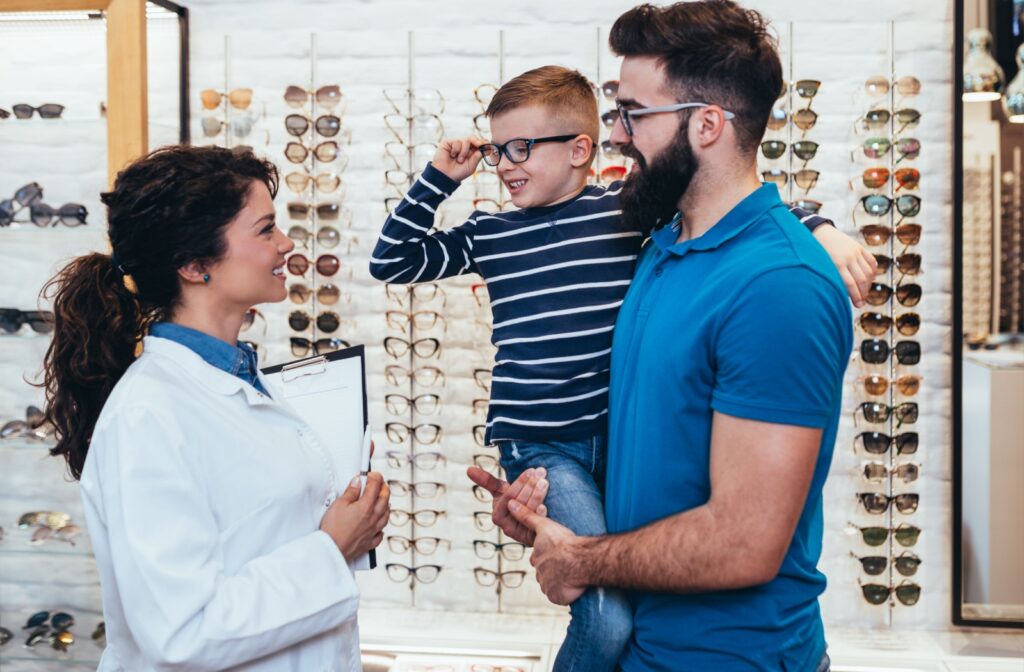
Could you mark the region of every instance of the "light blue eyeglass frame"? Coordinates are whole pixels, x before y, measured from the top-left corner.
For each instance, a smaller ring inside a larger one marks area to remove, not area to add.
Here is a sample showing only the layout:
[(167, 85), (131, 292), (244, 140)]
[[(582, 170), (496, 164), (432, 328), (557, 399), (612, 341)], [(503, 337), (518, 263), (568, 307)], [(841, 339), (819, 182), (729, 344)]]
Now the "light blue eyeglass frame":
[[(622, 122), (627, 135), (633, 136), (633, 131), (630, 117), (679, 111), (684, 109), (695, 108), (710, 107), (709, 103), (695, 102), (679, 103), (667, 105), (627, 110), (623, 107), (621, 103), (616, 102), (616, 107), (619, 113), (619, 117)], [(727, 110), (723, 110), (724, 116), (726, 120), (730, 120), (734, 119), (736, 115), (732, 112)]]

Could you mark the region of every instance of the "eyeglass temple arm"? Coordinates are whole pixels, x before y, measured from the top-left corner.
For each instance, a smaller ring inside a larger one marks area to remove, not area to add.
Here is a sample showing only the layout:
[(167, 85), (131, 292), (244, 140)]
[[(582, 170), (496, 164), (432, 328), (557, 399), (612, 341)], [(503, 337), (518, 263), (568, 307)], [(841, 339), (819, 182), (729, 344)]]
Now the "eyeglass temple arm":
[[(630, 110), (626, 110), (631, 117), (667, 112), (678, 111), (683, 109), (709, 107), (709, 103), (679, 103), (675, 104)], [(734, 119), (736, 115), (733, 112), (723, 109), (723, 113), (726, 120)]]

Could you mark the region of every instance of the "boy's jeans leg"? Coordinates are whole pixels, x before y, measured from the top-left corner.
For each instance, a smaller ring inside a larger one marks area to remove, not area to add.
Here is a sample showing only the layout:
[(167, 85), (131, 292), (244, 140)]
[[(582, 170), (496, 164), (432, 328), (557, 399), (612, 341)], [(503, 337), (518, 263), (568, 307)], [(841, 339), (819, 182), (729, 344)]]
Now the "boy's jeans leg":
[[(605, 534), (606, 529), (602, 497), (606, 450), (605, 437), (597, 437), (585, 441), (538, 443), (516, 441), (502, 442), (499, 447), (508, 478), (511, 483), (527, 468), (544, 466), (547, 470), (548, 492), (545, 502), (549, 517), (579, 535), (590, 536)], [(552, 672), (613, 672), (632, 630), (632, 612), (624, 594), (618, 590), (603, 588), (590, 588), (570, 606), (571, 619), (564, 642), (556, 658)]]

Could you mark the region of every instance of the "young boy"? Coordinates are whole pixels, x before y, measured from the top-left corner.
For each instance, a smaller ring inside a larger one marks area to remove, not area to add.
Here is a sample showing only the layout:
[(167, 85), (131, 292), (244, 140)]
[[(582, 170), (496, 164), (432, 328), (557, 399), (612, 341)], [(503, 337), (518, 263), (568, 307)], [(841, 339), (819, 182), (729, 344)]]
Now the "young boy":
[[(598, 105), (590, 83), (579, 72), (549, 65), (517, 76), (498, 90), (486, 111), (491, 123), (492, 143), (475, 138), (444, 141), (427, 167), (386, 221), (369, 266), (374, 278), (391, 283), (426, 282), (468, 273), (479, 273), (487, 285), (493, 316), (493, 344), (497, 347), (485, 441), (497, 444), (509, 483), (528, 468), (545, 467), (550, 487), (545, 503), (549, 517), (584, 536), (606, 532), (602, 500), (605, 467), (610, 353), (616, 316), (631, 280), (644, 235), (623, 227), (618, 196), (623, 183), (617, 182), (606, 188), (586, 185), (599, 133)], [(621, 592), (593, 588), (571, 605), (571, 622), (553, 670), (613, 671), (632, 628), (630, 608)], [(495, 168), (518, 211), (494, 213), (476, 211), (460, 226), (428, 236), (437, 207), (474, 173), (481, 159)], [(829, 221), (798, 210), (793, 211), (812, 231)], [(843, 236), (831, 245), (834, 259), (857, 244)]]

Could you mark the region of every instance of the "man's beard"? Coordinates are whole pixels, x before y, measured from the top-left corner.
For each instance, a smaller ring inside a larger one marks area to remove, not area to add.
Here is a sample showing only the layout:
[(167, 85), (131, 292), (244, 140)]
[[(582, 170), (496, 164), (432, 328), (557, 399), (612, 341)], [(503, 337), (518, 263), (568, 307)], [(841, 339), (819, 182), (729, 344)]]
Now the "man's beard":
[(640, 170), (629, 175), (624, 183), (620, 196), (624, 226), (629, 230), (641, 231), (646, 237), (659, 223), (665, 223), (673, 217), (678, 210), (678, 202), (686, 192), (699, 167), (687, 135), (688, 123), (682, 123), (674, 141), (660, 153), (649, 165), (632, 145), (623, 146), (621, 152), (638, 163)]

